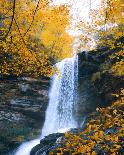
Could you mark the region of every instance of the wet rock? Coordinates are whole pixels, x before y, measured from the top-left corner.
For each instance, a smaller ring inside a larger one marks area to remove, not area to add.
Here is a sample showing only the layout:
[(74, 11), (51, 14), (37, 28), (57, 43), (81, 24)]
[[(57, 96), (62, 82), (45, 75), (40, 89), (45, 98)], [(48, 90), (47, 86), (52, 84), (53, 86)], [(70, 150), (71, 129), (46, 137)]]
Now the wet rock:
[(51, 135), (45, 137), (45, 138), (40, 141), (40, 144), (36, 145), (31, 151), (30, 155), (42, 155), (40, 154), (44, 155), (48, 155), (48, 154), (51, 150), (56, 148), (58, 146), (60, 138), (61, 138), (65, 135), (62, 133), (57, 133), (53, 134), (49, 134)]
[(41, 144), (45, 144), (43, 145), (53, 142), (51, 143), (55, 143), (58, 138), (64, 135), (64, 133), (56, 133), (54, 134), (50, 134), (50, 135), (45, 137), (45, 138), (40, 141)]

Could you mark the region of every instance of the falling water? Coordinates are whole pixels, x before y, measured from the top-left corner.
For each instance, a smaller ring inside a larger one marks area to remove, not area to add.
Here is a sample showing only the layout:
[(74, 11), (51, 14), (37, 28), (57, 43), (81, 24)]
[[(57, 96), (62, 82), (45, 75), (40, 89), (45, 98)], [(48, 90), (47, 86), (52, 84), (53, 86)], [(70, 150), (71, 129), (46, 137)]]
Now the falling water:
[(74, 58), (68, 58), (56, 64), (57, 69), (58, 67), (59, 73), (58, 75), (56, 74), (53, 76), (51, 89), (49, 95), (49, 104), (46, 112), (46, 116), (44, 125), (42, 130), (41, 137), (38, 139), (22, 144), (19, 148), (15, 154), (16, 155), (22, 155), (22, 151), (23, 153), (23, 155), (30, 155), (30, 152), (33, 147), (39, 143), (40, 143), (40, 139), (52, 133), (60, 132), (64, 132), (70, 129), (71, 128), (75, 128), (77, 125), (75, 120), (73, 116), (74, 111), (76, 104), (76, 99), (77, 95), (76, 90), (78, 79), (78, 60), (77, 56), (72, 57)]
[(59, 70), (59, 75), (57, 75), (55, 74), (53, 78), (51, 90), (49, 96), (50, 100), (48, 108), (46, 114), (46, 118), (44, 126), (42, 130), (42, 137), (48, 135), (48, 134), (57, 132), (60, 130), (68, 129), (76, 127), (76, 123), (73, 117), (73, 112), (75, 104), (75, 94), (76, 96), (75, 87), (75, 82), (76, 82), (78, 77), (78, 73), (77, 70), (74, 69), (77, 68), (77, 58), (76, 56), (72, 58), (70, 58), (64, 59), (64, 60), (56, 64), (56, 66)]

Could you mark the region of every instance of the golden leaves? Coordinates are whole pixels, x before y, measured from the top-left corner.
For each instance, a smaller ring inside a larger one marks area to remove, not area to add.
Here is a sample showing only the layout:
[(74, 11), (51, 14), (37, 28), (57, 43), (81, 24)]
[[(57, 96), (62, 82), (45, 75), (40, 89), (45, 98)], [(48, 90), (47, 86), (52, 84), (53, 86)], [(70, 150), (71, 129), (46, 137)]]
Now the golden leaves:
[[(112, 72), (116, 75), (123, 76), (124, 74), (124, 50), (120, 50), (120, 51), (116, 53), (111, 56), (110, 55), (110, 59), (112, 59), (116, 60), (114, 64), (112, 65), (111, 72)], [(117, 45), (118, 46), (122, 48), (123, 48), (123, 44), (119, 42)]]
[[(78, 154), (95, 155), (101, 152), (102, 153), (111, 154), (115, 155), (116, 153), (117, 155), (121, 148), (122, 149), (123, 149), (123, 145), (124, 129), (124, 122), (123, 115), (124, 117), (123, 107), (124, 99), (123, 101), (119, 99), (119, 100), (115, 102), (118, 102), (118, 104), (113, 103), (113, 105), (109, 107), (105, 108), (97, 108), (97, 112), (92, 114), (90, 117), (85, 130), (81, 132), (77, 132), (77, 134), (74, 134), (70, 132), (66, 133), (65, 134), (65, 139), (61, 148), (61, 154), (63, 154), (66, 152), (68, 152), (68, 154), (72, 154), (76, 155)], [(123, 88), (121, 88), (119, 96), (120, 96), (124, 95), (124, 91)], [(54, 151), (51, 152), (55, 155), (58, 149)], [(65, 142), (65, 146), (64, 144)]]
[(116, 75), (120, 75), (118, 76), (124, 75), (124, 61), (122, 60), (118, 62), (117, 62), (113, 65), (111, 71), (112, 69), (112, 72)]
[(67, 141), (66, 146), (67, 149), (70, 148), (70, 145)]
[[(3, 61), (1, 60), (2, 67), (1, 68), (1, 73), (6, 74), (14, 74), (18, 76), (22, 74), (32, 76), (38, 76), (42, 75), (47, 76), (51, 76), (54, 71), (54, 67), (50, 59), (57, 61), (72, 55), (72, 44), (73, 40), (71, 36), (70, 37), (66, 30), (70, 23), (69, 13), (69, 9), (66, 5), (54, 6), (50, 6), (48, 0), (43, 0), (39, 3), (37, 8), (37, 3), (29, 0), (18, 0), (16, 3), (16, 9), (13, 23), (9, 34), (6, 39), (6, 41), (2, 41), (0, 45), (0, 49), (2, 50), (2, 54), (3, 60), (6, 54), (8, 58), (11, 54), (11, 59), (4, 60), (8, 65), (3, 64)], [(8, 1), (0, 1), (1, 8), (0, 12), (4, 18), (10, 16), (10, 18), (6, 18), (2, 20), (3, 24), (0, 28), (1, 29), (3, 37), (6, 33), (5, 32), (8, 28), (10, 24), (11, 20), (12, 11), (11, 10), (5, 15), (9, 8), (10, 10), (12, 4)]]
[[(81, 31), (80, 42), (79, 50), (92, 50), (92, 48), (108, 47), (110, 49), (115, 53), (114, 50), (117, 48), (123, 49), (124, 48), (123, 46), (124, 44), (120, 41), (121, 42), (116, 41), (124, 37), (124, 4), (123, 0), (103, 0), (101, 1), (101, 5), (100, 7), (93, 10), (91, 10), (90, 17), (90, 21), (81, 21), (78, 25), (78, 29)], [(116, 61), (112, 60), (116, 63), (112, 63), (110, 59), (110, 65), (108, 63), (108, 68), (106, 64), (103, 66), (107, 67), (107, 71), (111, 72), (116, 75), (120, 75), (118, 76), (124, 75), (124, 57), (121, 50), (121, 52), (116, 52), (122, 54), (120, 55), (115, 55), (115, 57)], [(106, 71), (106, 69), (103, 70)]]

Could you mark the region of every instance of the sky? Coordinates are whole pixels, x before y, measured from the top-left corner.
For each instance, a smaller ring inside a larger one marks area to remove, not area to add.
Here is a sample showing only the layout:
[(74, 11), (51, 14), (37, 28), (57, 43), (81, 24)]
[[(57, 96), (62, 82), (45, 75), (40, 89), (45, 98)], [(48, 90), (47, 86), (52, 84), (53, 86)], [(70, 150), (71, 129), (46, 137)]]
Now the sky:
[(87, 20), (89, 19), (89, 10), (92, 9), (93, 9), (100, 5), (101, 0), (53, 0), (53, 3), (57, 5), (64, 3), (68, 4), (72, 6), (71, 13), (72, 14), (74, 19), (77, 20), (79, 20), (83, 18)]
[[(73, 18), (72, 22), (71, 26), (72, 24), (72, 27), (68, 29), (69, 34), (75, 36), (77, 36), (78, 39), (78, 37), (80, 35), (80, 31), (76, 28), (77, 23), (83, 19), (87, 21), (90, 20), (90, 16), (89, 13), (91, 9), (95, 9), (95, 8), (99, 7), (99, 6), (101, 2), (101, 0), (52, 0), (53, 2), (53, 4), (58, 5), (65, 3), (66, 4), (71, 5), (71, 9), (70, 14), (71, 14)], [(75, 52), (77, 48), (79, 43), (77, 42), (80, 42), (76, 39), (73, 47), (74, 47)]]

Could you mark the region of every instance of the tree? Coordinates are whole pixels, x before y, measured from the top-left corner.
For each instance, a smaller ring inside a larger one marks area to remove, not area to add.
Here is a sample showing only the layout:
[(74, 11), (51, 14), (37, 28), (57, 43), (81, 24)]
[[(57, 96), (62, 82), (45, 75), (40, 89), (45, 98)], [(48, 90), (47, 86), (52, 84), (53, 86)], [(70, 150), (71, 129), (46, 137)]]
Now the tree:
[(69, 9), (66, 5), (56, 6), (51, 6), (48, 0), (41, 0), (37, 1), (25, 0), (14, 0), (10, 1), (0, 0), (0, 33), (1, 31), (0, 40), (0, 49), (1, 53), (0, 55), (1, 59), (0, 61), (1, 65), (0, 70), (1, 74), (8, 74), (6, 75), (13, 74), (19, 76), (19, 75), (38, 76), (43, 75), (47, 76), (51, 76), (55, 70), (53, 64), (53, 60), (58, 61), (68, 56), (72, 56), (72, 48), (73, 38), (68, 34), (67, 29), (70, 25)]
[[(91, 50), (91, 47), (96, 48), (108, 47), (110, 50), (117, 51), (113, 49), (120, 48), (118, 53), (112, 55), (112, 60), (114, 57), (114, 64), (112, 63), (113, 66), (112, 67), (111, 71), (118, 74), (119, 75), (123, 75), (124, 73), (124, 54), (123, 49), (124, 45), (122, 40), (124, 35), (124, 9), (123, 11), (124, 5), (123, 0), (102, 0), (101, 2), (101, 6), (98, 8), (90, 11), (90, 21), (81, 21), (78, 26), (82, 33), (81, 32), (80, 41), (81, 43), (80, 48), (86, 48), (87, 50)], [(84, 43), (85, 41), (85, 45), (84, 47)], [(93, 45), (94, 43), (94, 46), (90, 46)], [(116, 62), (115, 60), (116, 58)]]

